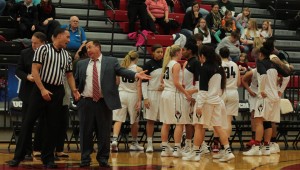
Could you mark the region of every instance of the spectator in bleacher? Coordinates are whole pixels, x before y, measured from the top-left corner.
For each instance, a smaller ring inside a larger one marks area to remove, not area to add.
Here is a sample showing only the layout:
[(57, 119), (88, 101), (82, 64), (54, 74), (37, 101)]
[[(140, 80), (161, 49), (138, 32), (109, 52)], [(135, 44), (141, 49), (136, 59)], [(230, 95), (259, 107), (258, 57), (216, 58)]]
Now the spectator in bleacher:
[(221, 42), (220, 42), (215, 50), (216, 53), (219, 54), (219, 50), (224, 47), (226, 47), (228, 48), (230, 52), (230, 56), (232, 60), (232, 61), (237, 61), (239, 57), (241, 52), (238, 46), (239, 46), (239, 40), (240, 36), (239, 32), (235, 31), (233, 31), (230, 36), (223, 38)]
[(6, 1), (4, 0), (0, 0), (0, 16), (2, 16), (2, 14), (6, 6)]
[(236, 23), (234, 19), (233, 20), (232, 12), (228, 10), (225, 12), (225, 15), (222, 20), (221, 23), (222, 27), (224, 27), (227, 21), (228, 23), (228, 21), (232, 22), (232, 27), (231, 28), (234, 32), (236, 29)]
[(66, 25), (62, 25), (61, 28), (63, 28), (69, 31), (70, 35), (70, 41), (67, 45), (67, 51), (72, 55), (70, 56), (74, 59), (78, 59), (79, 57), (79, 52), (87, 40), (86, 37), (85, 33), (83, 28), (79, 26), (79, 18), (76, 16), (71, 16), (70, 19), (70, 24)]
[(20, 38), (31, 38), (32, 34), (36, 31), (36, 28), (38, 24), (38, 13), (37, 8), (32, 2), (32, 0), (24, 0), (26, 1), (22, 1), (14, 5), (14, 14), (16, 19), (19, 23)]
[[(39, 4), (41, 0), (32, 0), (32, 3), (36, 6)], [(23, 1), (21, 0), (15, 0), (16, 3)]]
[[(141, 27), (141, 30), (149, 30), (148, 27), (148, 22), (147, 17), (148, 19), (147, 7), (145, 3), (145, 0), (128, 0), (128, 10), (129, 28), (129, 33), (134, 32), (135, 30), (135, 23), (137, 19), (137, 17), (139, 18)], [(152, 29), (151, 31), (153, 31)]]
[(180, 0), (180, 4), (184, 12), (185, 11), (186, 11), (188, 7), (191, 7), (194, 1), (195, 0)]
[(112, 0), (102, 0), (102, 3), (105, 9), (107, 5), (111, 7), (113, 9), (115, 9), (114, 2), (113, 4)]
[(255, 37), (259, 37), (260, 36), (260, 32), (258, 30), (257, 24), (256, 20), (252, 19), (250, 19), (248, 23), (247, 27), (242, 35), (240, 40), (243, 44), (244, 52), (247, 53), (251, 51), (252, 50), (253, 42), (253, 41)]
[(205, 44), (210, 44), (211, 42), (211, 36), (210, 31), (207, 26), (206, 21), (204, 18), (201, 18), (195, 28), (193, 33), (195, 34), (199, 33), (203, 35), (203, 39), (202, 43)]
[[(169, 13), (168, 6), (165, 0), (146, 0), (147, 10), (150, 17), (152, 18), (153, 22), (150, 22), (150, 28), (151, 30), (156, 30), (155, 25), (154, 23), (158, 23), (163, 29), (164, 30), (164, 34), (168, 35), (170, 32), (169, 16), (168, 18)], [(155, 32), (157, 31), (153, 31)]]
[(181, 26), (181, 33), (185, 35), (187, 38), (187, 39), (191, 37), (193, 35), (193, 31), (199, 21), (200, 18), (202, 18), (202, 15), (203, 14), (199, 13), (199, 6), (198, 2), (194, 1), (192, 5), (192, 10), (186, 13), (185, 14), (182, 25)]
[(272, 33), (273, 33), (271, 26), (271, 22), (267, 20), (264, 20), (262, 25), (262, 29), (258, 30), (260, 31), (260, 35), (264, 38), (266, 39), (272, 37)]
[(235, 12), (235, 8), (233, 3), (228, 0), (219, 0), (218, 3), (220, 10), (221, 14), (224, 16), (225, 16), (225, 12), (228, 10), (233, 12), (233, 16)]
[(230, 36), (232, 31), (236, 31), (232, 28), (234, 24), (233, 21), (235, 20), (230, 19), (226, 21), (224, 26), (215, 33), (214, 36), (218, 43), (220, 43), (222, 39), (228, 36)]
[[(211, 33), (213, 36), (221, 27), (221, 22), (222, 20), (221, 15), (219, 11), (219, 5), (217, 3), (213, 3), (215, 4), (212, 4), (212, 9), (210, 13), (206, 16), (206, 20), (208, 28), (210, 29)], [(214, 39), (212, 35), (212, 39), (212, 43), (216, 43), (215, 37)]]
[(250, 18), (251, 14), (250, 8), (246, 7), (244, 8), (243, 9), (242, 13), (238, 14), (236, 18), (236, 26), (239, 30), (240, 29), (241, 34), (245, 33), (244, 32), (244, 30), (247, 26), (247, 24)]
[(169, 11), (170, 13), (174, 12), (174, 0), (166, 0), (167, 6), (168, 4)]
[(38, 15), (39, 23), (38, 30), (44, 32), (47, 36), (47, 40), (48, 42), (52, 42), (51, 37), (55, 29), (60, 26), (60, 24), (59, 22), (55, 20), (56, 16), (56, 12), (55, 7), (52, 3), (52, 0), (42, 0), (40, 4), (37, 5), (38, 11)]
[(252, 48), (250, 60), (252, 61), (256, 61), (256, 59), (257, 59), (259, 55), (260, 49), (263, 45), (263, 38), (261, 37), (255, 37), (253, 43), (253, 50)]
[(5, 6), (4, 11), (2, 13), (3, 16), (14, 16), (14, 13), (13, 8), (16, 2), (14, 1), (16, 0), (5, 0), (6, 5)]
[(238, 59), (237, 64), (239, 68), (241, 75), (244, 75), (248, 69), (248, 65), (247, 62), (248, 62), (247, 58), (247, 54), (245, 53), (241, 53), (239, 57), (239, 61)]
[[(207, 9), (201, 8), (201, 4), (199, 3), (198, 2), (199, 1), (194, 1), (193, 3), (197, 2), (199, 5), (200, 6), (199, 9), (199, 13), (201, 13), (203, 18), (207, 18), (206, 17), (209, 13), (209, 11), (205, 10)], [(192, 6), (190, 6), (186, 9), (185, 13), (186, 11), (186, 13), (192, 10)]]

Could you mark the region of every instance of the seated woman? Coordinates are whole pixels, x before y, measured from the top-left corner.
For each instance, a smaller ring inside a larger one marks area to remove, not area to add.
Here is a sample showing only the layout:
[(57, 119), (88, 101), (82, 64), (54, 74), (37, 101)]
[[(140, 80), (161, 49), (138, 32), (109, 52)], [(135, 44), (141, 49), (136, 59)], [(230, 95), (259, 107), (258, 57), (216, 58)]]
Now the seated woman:
[(192, 6), (192, 10), (188, 12), (185, 14), (181, 28), (181, 33), (185, 35), (188, 38), (193, 35), (193, 30), (197, 24), (199, 20), (202, 16), (199, 12), (199, 6), (198, 2), (195, 1)]
[(211, 36), (210, 31), (207, 26), (206, 21), (204, 18), (201, 18), (196, 26), (194, 30), (194, 34), (200, 33), (202, 34), (204, 39), (203, 40), (202, 44), (210, 44), (211, 42)]
[(55, 6), (52, 4), (52, 0), (42, 0), (40, 4), (37, 5), (38, 11), (38, 19), (39, 21), (38, 30), (45, 33), (47, 36), (47, 40), (48, 42), (52, 42), (51, 37), (54, 31), (57, 27), (60, 27), (60, 23), (59, 22), (55, 20), (56, 14)]
[[(154, 23), (158, 23), (164, 30), (164, 34), (167, 34), (167, 36), (170, 32), (170, 28), (168, 14), (169, 16), (168, 6), (165, 0), (146, 0), (147, 10), (149, 15), (154, 22), (149, 22), (150, 28), (150, 30), (156, 30), (155, 25)], [(156, 33), (157, 33), (157, 31), (153, 31)]]
[(257, 24), (256, 20), (252, 19), (250, 19), (248, 23), (247, 27), (241, 37), (240, 40), (243, 44), (244, 52), (247, 53), (251, 51), (253, 46), (253, 42), (255, 37), (260, 37), (260, 32), (258, 31)]
[[(212, 4), (212, 9), (210, 13), (206, 16), (206, 19), (207, 25), (210, 30), (212, 35), (214, 35), (221, 27), (221, 22), (222, 20), (221, 15), (219, 11), (219, 5), (217, 3), (213, 3), (215, 4)], [(216, 41), (214, 37), (212, 40), (212, 43), (216, 43)]]

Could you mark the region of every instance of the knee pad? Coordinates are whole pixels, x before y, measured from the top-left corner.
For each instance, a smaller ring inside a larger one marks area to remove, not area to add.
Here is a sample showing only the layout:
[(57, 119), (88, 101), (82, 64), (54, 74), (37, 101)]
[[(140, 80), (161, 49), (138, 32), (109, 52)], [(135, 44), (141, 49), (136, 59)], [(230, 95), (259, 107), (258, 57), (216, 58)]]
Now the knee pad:
[(265, 130), (271, 128), (272, 128), (272, 123), (269, 121), (264, 121), (263, 124)]

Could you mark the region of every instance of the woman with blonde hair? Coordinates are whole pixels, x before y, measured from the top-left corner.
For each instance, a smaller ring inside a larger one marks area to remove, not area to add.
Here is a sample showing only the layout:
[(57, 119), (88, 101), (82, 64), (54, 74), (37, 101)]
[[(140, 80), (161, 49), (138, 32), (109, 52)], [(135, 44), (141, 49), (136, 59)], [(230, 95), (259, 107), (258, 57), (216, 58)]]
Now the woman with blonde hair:
[(263, 45), (263, 38), (261, 37), (255, 37), (253, 43), (253, 48), (251, 52), (251, 61), (255, 61), (258, 57), (260, 50), (260, 49)]
[(241, 37), (240, 40), (243, 44), (245, 54), (246, 53), (250, 52), (253, 46), (253, 42), (255, 37), (260, 37), (260, 32), (258, 30), (257, 24), (256, 20), (252, 19), (250, 19), (248, 23), (248, 25)]
[[(119, 92), (122, 108), (117, 110), (113, 110), (113, 121), (115, 121), (113, 129), (113, 139), (111, 145), (113, 153), (118, 151), (117, 145), (119, 144), (117, 142), (122, 123), (125, 122), (127, 116), (127, 112), (129, 113), (130, 119), (132, 139), (132, 143), (129, 149), (135, 151), (141, 151), (145, 149), (143, 147), (139, 146), (137, 138), (138, 132), (139, 113), (140, 111), (142, 94), (141, 87), (141, 80), (129, 79), (126, 77), (119, 77), (120, 84), (119, 85)], [(122, 67), (126, 68), (135, 72), (141, 72), (143, 69), (137, 66), (139, 55), (135, 50), (131, 50), (125, 57), (121, 64)]]
[[(181, 157), (181, 146), (180, 142), (182, 135), (184, 123), (186, 125), (188, 116), (187, 109), (184, 109), (184, 104), (181, 103), (188, 101), (191, 101), (191, 96), (184, 88), (182, 83), (183, 81), (183, 71), (180, 64), (178, 62), (182, 56), (182, 51), (179, 45), (174, 45), (167, 47), (164, 57), (162, 71), (162, 80), (164, 84), (164, 89), (162, 93), (161, 98), (160, 106), (161, 112), (160, 119), (163, 124), (161, 129), (162, 147), (161, 157), (170, 156)], [(169, 129), (171, 124), (177, 124), (174, 132), (175, 146), (173, 154), (172, 150), (168, 144)]]

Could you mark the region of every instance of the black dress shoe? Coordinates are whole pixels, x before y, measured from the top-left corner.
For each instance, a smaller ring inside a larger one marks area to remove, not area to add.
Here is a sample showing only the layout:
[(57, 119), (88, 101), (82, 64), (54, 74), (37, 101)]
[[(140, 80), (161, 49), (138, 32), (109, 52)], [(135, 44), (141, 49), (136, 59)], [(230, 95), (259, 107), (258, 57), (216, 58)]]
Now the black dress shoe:
[(109, 168), (110, 166), (107, 160), (101, 160), (100, 162), (99, 160), (99, 165), (100, 167), (104, 167)]
[(89, 167), (90, 165), (90, 163), (88, 162), (81, 162), (79, 166), (82, 167)]
[(33, 158), (31, 154), (27, 154), (27, 156), (26, 154), (24, 160), (31, 161), (33, 160)]
[(17, 167), (20, 163), (22, 161), (16, 160), (12, 160), (8, 162), (8, 165), (11, 167)]
[(58, 166), (53, 162), (47, 162), (49, 163), (45, 163), (44, 166), (45, 168), (54, 169), (58, 168)]

